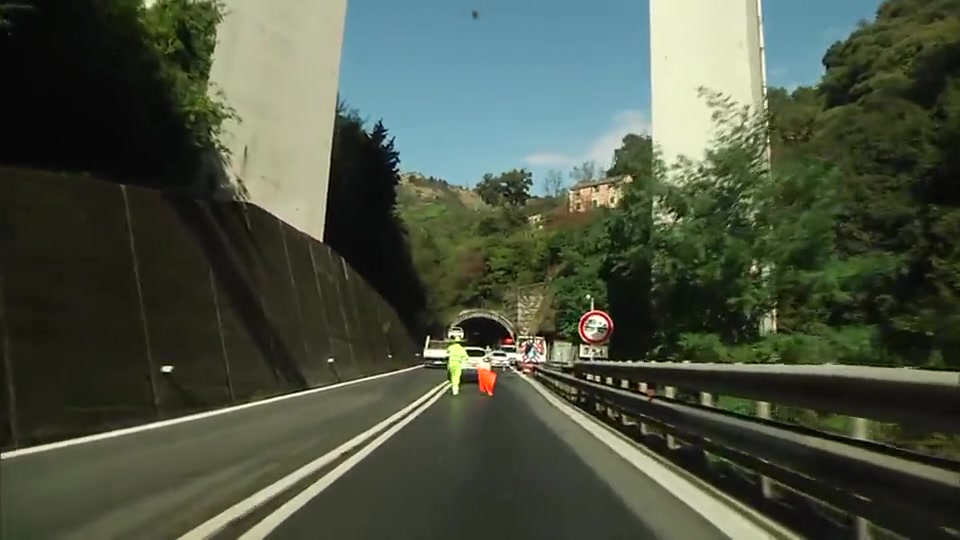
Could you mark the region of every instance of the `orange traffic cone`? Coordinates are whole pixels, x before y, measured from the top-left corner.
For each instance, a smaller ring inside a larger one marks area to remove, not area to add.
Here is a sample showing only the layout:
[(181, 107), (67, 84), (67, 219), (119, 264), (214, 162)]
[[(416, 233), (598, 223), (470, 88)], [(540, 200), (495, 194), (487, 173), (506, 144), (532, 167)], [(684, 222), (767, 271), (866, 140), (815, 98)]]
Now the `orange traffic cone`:
[(479, 371), (478, 376), (478, 385), (481, 392), (491, 396), (493, 395), (495, 383), (496, 383), (497, 373), (489, 369), (484, 369)]

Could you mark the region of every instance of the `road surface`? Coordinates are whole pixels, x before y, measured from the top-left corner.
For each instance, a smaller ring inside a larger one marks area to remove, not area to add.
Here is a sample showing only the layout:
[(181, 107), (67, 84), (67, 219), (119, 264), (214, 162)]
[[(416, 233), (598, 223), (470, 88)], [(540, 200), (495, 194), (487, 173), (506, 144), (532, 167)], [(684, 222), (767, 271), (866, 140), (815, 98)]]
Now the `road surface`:
[[(717, 529), (557, 410), (516, 374), (503, 375), (493, 398), (483, 396), (470, 384), (456, 397), (445, 395), (297, 511), (280, 522), (267, 537), (271, 539), (505, 539), (618, 539), (707, 540), (724, 537)], [(410, 403), (441, 381), (444, 373), (423, 370), (271, 405), (182, 425), (164, 435), (165, 429), (2, 461), (2, 538), (40, 540), (50, 538), (100, 539), (117, 538), (172, 539)], [(217, 538), (238, 538), (330, 469), (325, 469), (224, 530)]]

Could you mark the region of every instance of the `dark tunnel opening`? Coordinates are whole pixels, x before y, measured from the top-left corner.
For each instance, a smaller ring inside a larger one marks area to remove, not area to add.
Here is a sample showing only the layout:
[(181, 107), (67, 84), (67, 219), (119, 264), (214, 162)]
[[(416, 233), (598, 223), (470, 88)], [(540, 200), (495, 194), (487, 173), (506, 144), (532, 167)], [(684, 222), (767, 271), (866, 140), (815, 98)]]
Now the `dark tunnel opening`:
[(472, 317), (462, 321), (458, 324), (464, 331), (466, 343), (471, 346), (486, 347), (495, 348), (503, 343), (505, 339), (512, 338), (509, 329), (502, 324), (494, 320), (483, 317)]

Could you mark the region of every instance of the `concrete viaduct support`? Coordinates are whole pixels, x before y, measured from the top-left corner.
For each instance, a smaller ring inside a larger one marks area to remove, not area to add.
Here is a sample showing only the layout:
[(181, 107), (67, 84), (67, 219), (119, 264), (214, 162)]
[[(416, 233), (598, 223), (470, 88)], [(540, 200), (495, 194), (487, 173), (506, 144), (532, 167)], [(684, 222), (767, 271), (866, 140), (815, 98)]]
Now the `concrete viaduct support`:
[(713, 140), (715, 130), (711, 110), (698, 90), (701, 86), (729, 97), (741, 105), (748, 105), (759, 111), (765, 110), (766, 82), (761, 0), (650, 0), (650, 9), (652, 112), (653, 140), (667, 165), (673, 165), (681, 155), (696, 160), (701, 159)]
[[(251, 201), (319, 240), (324, 237), (330, 158), (347, 0), (225, 0), (227, 15), (219, 30), (211, 78), (242, 120), (227, 126), (226, 144), (232, 154), (226, 166), (229, 177), (242, 182)], [(742, 103), (762, 108), (765, 100), (765, 81), (760, 0), (650, 0), (653, 137), (669, 164), (682, 154), (697, 159), (711, 142), (711, 112), (696, 91), (702, 86), (725, 94)]]
[(224, 93), (227, 101), (236, 111), (241, 121), (227, 124), (225, 142), (232, 153), (226, 165), (228, 175), (235, 183), (239, 180), (249, 195), (249, 200), (314, 238), (323, 240), (326, 213), (331, 151), (339, 82), (340, 60), (348, 0), (225, 0), (226, 15), (218, 30), (218, 40), (211, 71), (211, 82)]

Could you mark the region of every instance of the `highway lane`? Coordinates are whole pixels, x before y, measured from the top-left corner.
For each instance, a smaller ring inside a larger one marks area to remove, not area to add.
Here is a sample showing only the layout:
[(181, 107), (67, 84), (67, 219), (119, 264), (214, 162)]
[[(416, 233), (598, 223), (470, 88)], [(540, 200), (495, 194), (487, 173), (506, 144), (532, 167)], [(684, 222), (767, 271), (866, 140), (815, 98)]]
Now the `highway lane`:
[(516, 374), (502, 375), (494, 398), (482, 397), (471, 384), (457, 397), (445, 396), (280, 525), (267, 538), (271, 540), (300, 540), (320, 538), (367, 540), (389, 538), (419, 540), (440, 539), (472, 540), (509, 539), (616, 539), (707, 540), (725, 537), (720, 531), (548, 403)]
[(166, 427), (0, 461), (0, 538), (7, 540), (75, 539), (82, 540), (175, 538), (203, 520), (359, 434), (416, 400), (444, 380), (444, 371), (416, 370), (396, 375)]

